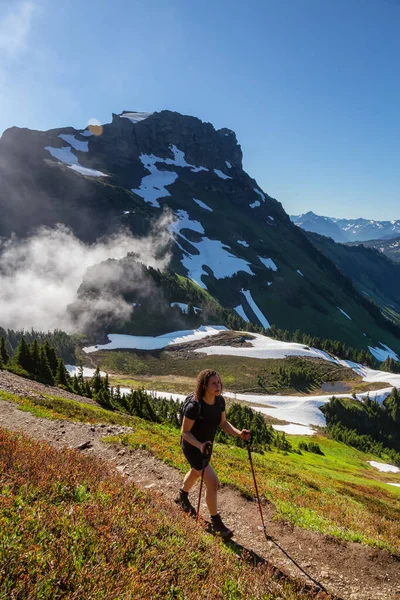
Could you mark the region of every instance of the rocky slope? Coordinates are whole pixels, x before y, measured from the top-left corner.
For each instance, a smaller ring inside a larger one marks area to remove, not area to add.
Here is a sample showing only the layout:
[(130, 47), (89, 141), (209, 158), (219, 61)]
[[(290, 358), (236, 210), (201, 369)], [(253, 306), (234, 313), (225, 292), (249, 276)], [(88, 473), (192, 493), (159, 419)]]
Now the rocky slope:
[[(344, 274), (350, 278), (357, 289), (363, 294), (377, 303), (388, 317), (400, 322), (400, 265), (395, 263), (386, 256), (384, 252), (380, 252), (375, 245), (366, 243), (354, 245), (336, 243), (330, 238), (309, 232), (308, 237), (315, 247), (326, 255)], [(379, 241), (378, 245), (384, 243)], [(388, 240), (386, 244), (391, 244)]]
[(66, 128), (42, 132), (11, 128), (4, 133), (0, 141), (0, 209), (3, 216), (0, 225), (0, 236), (7, 238), (14, 233), (21, 238), (30, 235), (41, 225), (53, 227), (58, 223), (66, 224), (85, 243), (124, 228), (143, 238), (166, 211), (170, 215), (168, 226), (172, 251), (171, 269), (195, 282), (226, 308), (232, 309), (242, 318), (267, 328), (271, 324), (294, 331), (298, 328), (314, 335), (342, 340), (351, 345), (362, 348), (382, 342), (398, 351), (400, 343), (383, 319), (355, 289), (351, 283), (324, 255), (317, 251), (299, 228), (293, 225), (279, 202), (268, 196), (242, 168), (242, 152), (234, 133), (228, 129), (215, 130), (212, 125), (195, 118), (168, 111), (157, 113), (125, 113), (114, 115), (111, 123), (82, 130)]
[[(382, 240), (375, 240), (363, 241), (362, 245), (367, 248), (374, 248), (391, 260), (398, 263), (400, 262), (400, 237)], [(352, 243), (348, 243), (348, 245), (361, 245), (358, 243), (354, 242)]]

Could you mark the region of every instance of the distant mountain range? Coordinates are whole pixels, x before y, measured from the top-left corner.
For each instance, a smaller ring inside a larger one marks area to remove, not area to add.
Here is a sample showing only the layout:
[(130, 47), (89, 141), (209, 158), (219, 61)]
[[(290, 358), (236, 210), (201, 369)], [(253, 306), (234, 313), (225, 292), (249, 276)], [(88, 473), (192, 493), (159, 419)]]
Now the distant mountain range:
[[(68, 127), (43, 132), (16, 128), (7, 129), (0, 140), (0, 236), (7, 239), (14, 235), (19, 239), (33, 235), (37, 228), (44, 225), (54, 229), (59, 222), (70, 228), (76, 237), (88, 244), (122, 229), (141, 239), (147, 238), (163, 215), (169, 214), (170, 277), (165, 273), (142, 271), (132, 255), (118, 261), (108, 261), (87, 273), (72, 310), (78, 319), (81, 310), (90, 310), (95, 304), (103, 306), (101, 327), (106, 332), (136, 332), (146, 326), (146, 333), (161, 334), (180, 324), (187, 329), (187, 318), (206, 325), (212, 314), (214, 323), (225, 310), (241, 319), (241, 325), (248, 321), (266, 328), (272, 325), (292, 332), (297, 329), (315, 336), (340, 340), (360, 349), (383, 344), (400, 351), (398, 331), (336, 265), (312, 244), (300, 227), (294, 225), (279, 202), (267, 195), (243, 169), (241, 148), (233, 131), (226, 128), (218, 130), (196, 118), (169, 111), (162, 111), (154, 114), (129, 112), (114, 114), (111, 123), (79, 130)], [(119, 320), (110, 320), (107, 308), (120, 297), (130, 310)], [(198, 309), (198, 318), (188, 312), (188, 317), (176, 305), (189, 303)], [(319, 216), (330, 229), (328, 235), (336, 228), (341, 232), (341, 222)], [(154, 317), (148, 321), (138, 313), (150, 304)]]
[(360, 218), (356, 219), (342, 219), (317, 215), (311, 211), (300, 215), (293, 215), (290, 217), (293, 223), (306, 231), (314, 232), (324, 236), (331, 237), (334, 241), (343, 243), (348, 242), (359, 242), (395, 238), (400, 236), (400, 220), (390, 221), (377, 221)]
[[(395, 262), (400, 262), (400, 237), (389, 239), (375, 240), (363, 241), (362, 245), (367, 248), (374, 248)], [(357, 242), (348, 242), (347, 245), (351, 246), (360, 244)]]

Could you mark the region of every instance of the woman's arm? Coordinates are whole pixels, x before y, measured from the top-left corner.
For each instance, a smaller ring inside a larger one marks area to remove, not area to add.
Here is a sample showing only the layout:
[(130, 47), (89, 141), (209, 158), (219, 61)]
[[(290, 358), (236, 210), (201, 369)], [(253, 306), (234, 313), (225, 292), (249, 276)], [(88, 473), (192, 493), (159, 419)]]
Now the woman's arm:
[(241, 431), (236, 428), (226, 419), (226, 414), (224, 410), (221, 416), (221, 421), (219, 426), (224, 432), (233, 436), (239, 437), (247, 441), (250, 441), (251, 435), (249, 431), (245, 429), (241, 430)]
[(183, 439), (190, 444), (196, 447), (203, 453), (206, 444), (211, 442), (200, 443), (191, 432), (193, 426), (195, 421), (188, 418), (188, 417), (184, 416), (182, 421), (181, 434)]

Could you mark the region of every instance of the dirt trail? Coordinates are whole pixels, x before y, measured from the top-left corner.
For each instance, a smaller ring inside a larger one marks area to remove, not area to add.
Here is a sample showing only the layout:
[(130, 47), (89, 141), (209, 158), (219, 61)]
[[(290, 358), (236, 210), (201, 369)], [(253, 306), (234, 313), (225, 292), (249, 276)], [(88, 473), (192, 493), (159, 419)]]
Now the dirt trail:
[[(400, 600), (400, 562), (385, 551), (374, 549), (358, 544), (339, 541), (331, 537), (298, 528), (281, 520), (273, 520), (276, 511), (270, 504), (264, 504), (263, 511), (268, 533), (313, 579), (319, 582), (329, 593), (347, 600)], [(14, 431), (21, 431), (36, 439), (45, 440), (57, 448), (66, 446), (78, 449), (83, 444), (81, 451), (111, 463), (125, 478), (141, 487), (161, 493), (173, 501), (182, 478), (179, 472), (154, 458), (149, 452), (141, 450), (129, 450), (121, 446), (105, 444), (101, 441), (102, 436), (128, 431), (128, 427), (74, 423), (67, 421), (50, 421), (19, 410), (13, 402), (0, 401), (0, 427)], [(266, 542), (263, 532), (259, 530), (260, 520), (257, 504), (244, 499), (239, 492), (228, 486), (219, 490), (219, 507), (225, 521), (235, 532), (234, 539), (237, 544), (256, 554), (284, 573), (308, 584), (312, 584), (273, 542)], [(24, 396), (31, 382), (20, 384), (15, 376), (5, 381), (0, 370), (0, 388), (19, 393)], [(192, 504), (197, 505), (198, 485), (191, 494)], [(37, 387), (30, 395), (40, 394), (45, 391)], [(202, 515), (208, 516), (204, 501), (201, 508)]]

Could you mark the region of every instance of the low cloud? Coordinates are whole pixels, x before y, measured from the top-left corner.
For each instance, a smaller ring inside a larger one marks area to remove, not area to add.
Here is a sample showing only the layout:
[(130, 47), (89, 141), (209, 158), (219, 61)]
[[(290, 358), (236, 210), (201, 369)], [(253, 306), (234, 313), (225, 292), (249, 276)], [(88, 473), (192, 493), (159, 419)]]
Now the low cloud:
[[(171, 259), (169, 251), (171, 238), (168, 228), (172, 217), (166, 213), (155, 224), (149, 236), (142, 238), (134, 238), (128, 233), (121, 233), (88, 245), (77, 239), (69, 229), (61, 225), (53, 229), (41, 228), (34, 236), (24, 240), (14, 238), (3, 243), (0, 249), (0, 326), (12, 329), (33, 329), (46, 331), (58, 328), (68, 331), (74, 330), (74, 326), (67, 317), (66, 307), (77, 300), (77, 291), (88, 268), (98, 264), (110, 258), (121, 258), (130, 253), (135, 253), (137, 260), (148, 266), (161, 269), (165, 268)], [(104, 312), (105, 308), (119, 320), (123, 321), (130, 317), (131, 306), (126, 303), (121, 296), (113, 298), (108, 294), (98, 298), (91, 308), (91, 318), (95, 319), (96, 311)], [(104, 278), (104, 288), (109, 288), (106, 271), (98, 269)]]

